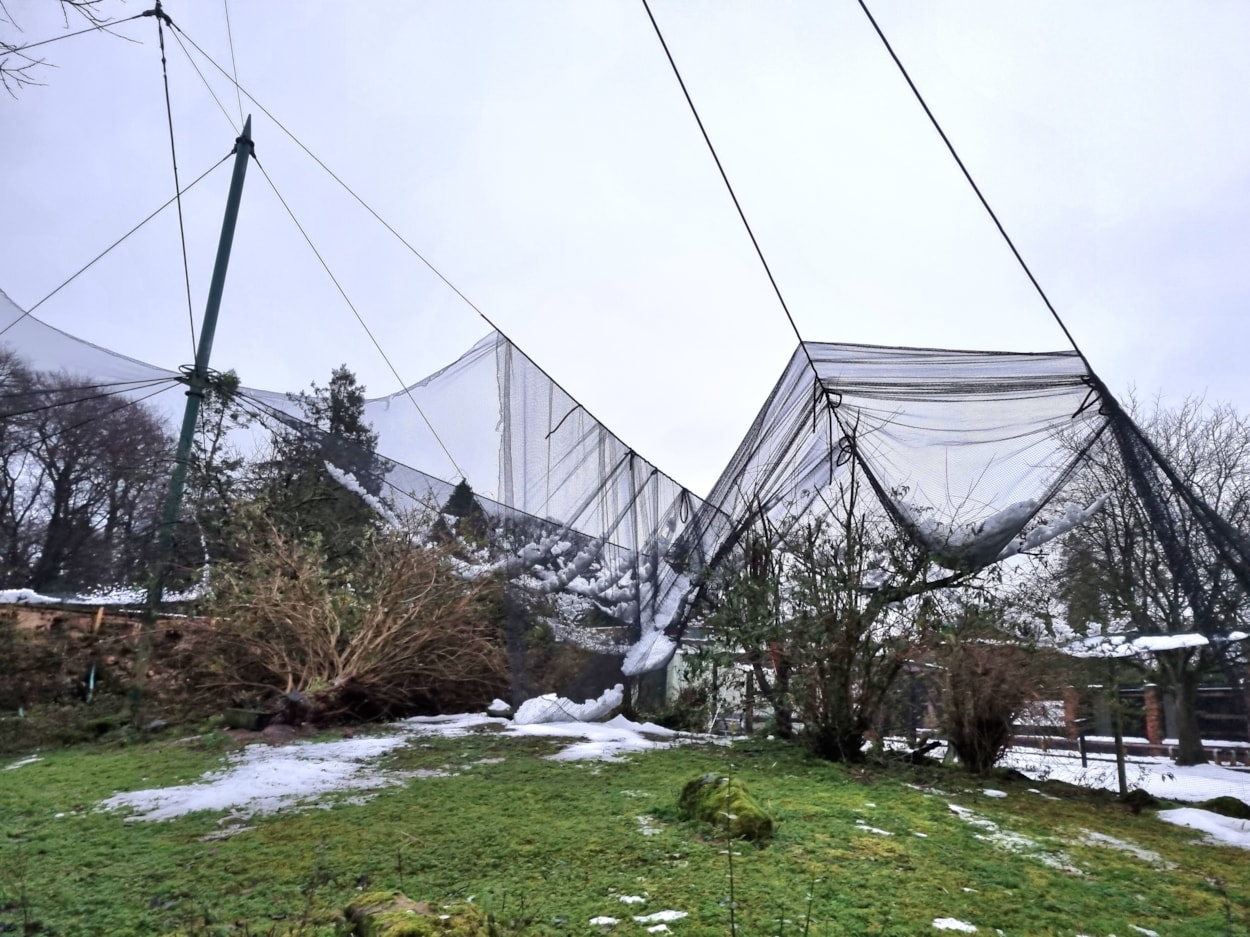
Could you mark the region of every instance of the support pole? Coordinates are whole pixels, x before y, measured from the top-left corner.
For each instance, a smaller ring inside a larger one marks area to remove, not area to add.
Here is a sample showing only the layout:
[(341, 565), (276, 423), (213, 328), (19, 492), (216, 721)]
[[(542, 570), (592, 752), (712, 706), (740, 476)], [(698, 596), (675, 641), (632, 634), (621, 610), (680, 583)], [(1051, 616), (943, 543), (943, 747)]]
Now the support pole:
[(189, 466), (191, 450), (203, 397), (210, 384), (209, 363), (239, 209), (248, 159), (253, 153), (250, 115), (235, 143), (233, 172), (201, 331), (194, 364), (184, 378), (187, 399), (171, 477), (161, 516), (155, 565), (151, 579), (136, 652), (134, 673), (128, 701), (128, 718), (137, 723), (146, 686), (152, 636), (163, 596), (165, 581), (172, 564), (172, 548)]

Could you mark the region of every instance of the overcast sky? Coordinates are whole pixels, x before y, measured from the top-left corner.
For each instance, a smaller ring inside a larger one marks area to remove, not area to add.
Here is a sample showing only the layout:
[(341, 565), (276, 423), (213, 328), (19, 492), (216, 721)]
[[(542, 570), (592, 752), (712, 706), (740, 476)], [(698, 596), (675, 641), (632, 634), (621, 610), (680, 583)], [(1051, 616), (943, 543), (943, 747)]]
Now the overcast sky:
[[(639, 2), (234, 2), (229, 6), (239, 83), (368, 202), (559, 382), (637, 451), (701, 494), (717, 477), (796, 345)], [(1250, 373), (1242, 363), (1250, 330), (1250, 5), (1240, 2), (876, 2), (873, 12), (1094, 367), (1117, 392), (1200, 394), (1250, 410)], [(1041, 351), (1067, 343), (1002, 242), (854, 2), (653, 2), (655, 13), (805, 339)], [(155, 20), (144, 17), (117, 30), (137, 43), (95, 33), (46, 46), (45, 85), (0, 98), (2, 205), (0, 288), (26, 309), (174, 193)], [(212, 364), (259, 388), (300, 389), (345, 361), (376, 395), (399, 387), (253, 163), (249, 175)], [(437, 370), (486, 333), (488, 327), (244, 98), (260, 161), (407, 382)], [(166, 368), (190, 362), (191, 346), (176, 216), (171, 209), (35, 313), (48, 324)], [(226, 116), (168, 31), (166, 41), (179, 169), (184, 185), (231, 150), (241, 110), (230, 82), (197, 56)], [(201, 318), (229, 174), (225, 164), (184, 200), (195, 319)], [(164, 7), (185, 33), (227, 70), (232, 60), (222, 3), (172, 1)], [(8, 0), (26, 42), (64, 31), (52, 0)], [(104, 0), (103, 12), (128, 17), (148, 4)], [(424, 470), (451, 477), (435, 453)]]

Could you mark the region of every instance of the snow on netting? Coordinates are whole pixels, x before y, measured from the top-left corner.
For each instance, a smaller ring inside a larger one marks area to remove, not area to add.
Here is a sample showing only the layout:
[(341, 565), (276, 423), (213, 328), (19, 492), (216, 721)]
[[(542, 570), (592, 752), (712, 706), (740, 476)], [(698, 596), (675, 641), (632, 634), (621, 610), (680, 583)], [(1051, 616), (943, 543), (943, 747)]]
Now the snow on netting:
[[(504, 568), (513, 581), (556, 602), (558, 636), (627, 657), (627, 672), (641, 672), (666, 663), (674, 646), (662, 633), (684, 610), (694, 576), (706, 565), (707, 527), (719, 514), (612, 434), (503, 336), (493, 331), (450, 365), (396, 393), (366, 401), (364, 417), (378, 435), (377, 453), (365, 453), (349, 439), (333, 438), (302, 421), (300, 406), (287, 394), (242, 387), (241, 399), (263, 426), (278, 424), (310, 436), (341, 482), (386, 510), (437, 509), (446, 504), (462, 474), (491, 523), (486, 545), (467, 564), (468, 575)], [(175, 372), (157, 368), (75, 338), (27, 315), (0, 292), (0, 344), (14, 350), (31, 370), (66, 373), (91, 393), (116, 394), (120, 406), (156, 391), (167, 391), (147, 399), (173, 427), (177, 425), (184, 401)], [(623, 625), (620, 629), (579, 627), (588, 620), (604, 623), (597, 610)], [(266, 445), (264, 429), (253, 430), (252, 446)]]
[(740, 535), (752, 517), (767, 516), (775, 522), (823, 507), (822, 493), (837, 481), (839, 470), (855, 459), (893, 519), (941, 563), (951, 568), (978, 568), (1052, 538), (1082, 520), (1097, 505), (1069, 505), (1056, 510), (1046, 509), (1088, 447), (1105, 426), (1083, 362), (1075, 353), (1012, 353), (883, 347), (809, 342), (801, 345), (707, 500), (709, 508), (734, 521), (725, 532), (726, 542)]
[[(366, 402), (365, 415), (379, 436), (384, 482), (393, 501), (440, 506), (448, 499), (453, 484), (410, 467), (448, 462), (432, 426), (478, 495), (479, 502), (497, 524), (480, 568), (504, 568), (532, 593), (564, 597), (565, 617), (582, 618), (593, 607), (626, 624), (626, 673), (640, 673), (666, 663), (676, 646), (662, 635), (688, 606), (693, 576), (707, 565), (708, 526), (720, 512), (706, 510), (701, 500), (619, 440), (504, 336), (494, 331), (449, 366), (402, 391)], [(286, 395), (249, 390), (246, 396), (272, 411), (293, 415), (297, 410)], [(353, 463), (350, 443), (340, 442), (346, 466)], [(583, 639), (573, 628), (563, 634)]]

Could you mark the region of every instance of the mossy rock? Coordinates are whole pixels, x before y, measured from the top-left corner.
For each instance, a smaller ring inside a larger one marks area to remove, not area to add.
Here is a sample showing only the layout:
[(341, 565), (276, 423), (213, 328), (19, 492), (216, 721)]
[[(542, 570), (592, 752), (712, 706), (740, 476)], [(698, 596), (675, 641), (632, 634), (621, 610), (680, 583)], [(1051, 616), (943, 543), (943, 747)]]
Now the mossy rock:
[(457, 905), (437, 912), (424, 902), (415, 902), (398, 892), (379, 891), (364, 894), (352, 901), (345, 910), (346, 926), (342, 933), (356, 937), (484, 937), (488, 932), (488, 923), (484, 915), (472, 905)]
[(747, 790), (741, 781), (713, 774), (707, 774), (684, 784), (679, 801), (679, 809), (683, 818), (701, 820), (727, 832), (731, 838), (742, 838), (758, 842), (767, 841), (774, 833), (775, 819), (765, 811)]
[(1246, 820), (1250, 820), (1250, 805), (1239, 799), (1231, 796), (1222, 796), (1200, 803), (1198, 807), (1231, 818)]

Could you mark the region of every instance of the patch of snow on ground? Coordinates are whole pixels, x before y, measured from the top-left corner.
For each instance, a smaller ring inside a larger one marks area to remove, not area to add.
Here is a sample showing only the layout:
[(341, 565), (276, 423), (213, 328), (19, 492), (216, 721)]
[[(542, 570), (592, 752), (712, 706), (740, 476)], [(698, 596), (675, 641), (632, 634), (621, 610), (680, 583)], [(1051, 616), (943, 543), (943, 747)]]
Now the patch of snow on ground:
[(993, 789), (984, 789), (982, 792), (984, 796), (992, 798), (1007, 798), (1008, 794), (1004, 791)]
[(1153, 930), (1141, 927), (1137, 925), (1129, 925), (1132, 929), (1148, 937), (1159, 937), (1159, 933)]
[(573, 722), (520, 725), (512, 724), (507, 734), (587, 740), (568, 747), (550, 757), (554, 760), (572, 760), (591, 759), (616, 762), (623, 754), (671, 746), (678, 741), (678, 733), (651, 723), (636, 723), (619, 715), (604, 723)]
[(37, 755), (32, 755), (6, 765), (3, 770), (13, 770), (33, 763), (42, 759)]
[(660, 827), (653, 825), (658, 822), (655, 818), (643, 815), (635, 818), (639, 825), (639, 831), (644, 836), (649, 836), (658, 835), (661, 831)]
[(873, 827), (868, 825), (862, 821), (856, 821), (856, 828), (862, 831), (887, 836), (895, 835), (892, 832)]
[(634, 916), (633, 920), (638, 923), (646, 924), (674, 922), (682, 919), (688, 916), (687, 912), (671, 910), (663, 910), (652, 914), (641, 916)]
[(245, 816), (310, 806), (329, 793), (356, 791), (372, 791), (403, 782), (406, 778), (447, 776), (442, 771), (390, 772), (376, 764), (377, 759), (407, 743), (412, 737), (435, 734), (451, 737), (465, 736), (476, 727), (505, 721), (476, 714), (412, 718), (393, 725), (396, 734), (321, 742), (304, 742), (283, 746), (253, 745), (229, 757), (225, 768), (208, 773), (196, 783), (167, 788), (118, 793), (99, 804), (104, 809), (133, 808), (132, 820), (163, 820), (202, 810), (234, 810)]
[(645, 903), (646, 899), (641, 896), (623, 895), (618, 898), (622, 903), (631, 904), (636, 904)]
[(952, 918), (935, 918), (932, 924), (933, 929), (973, 933), (977, 932), (976, 926), (958, 919)]
[[(118, 793), (99, 804), (103, 809), (133, 809), (132, 820), (163, 820), (202, 810), (232, 810), (242, 816), (317, 806), (316, 800), (334, 792), (365, 792), (347, 802), (361, 802), (384, 788), (412, 778), (447, 777), (447, 771), (429, 770), (402, 772), (385, 769), (376, 762), (383, 756), (422, 736), (462, 737), (487, 726), (499, 727), (510, 735), (564, 738), (577, 741), (552, 758), (617, 760), (625, 753), (671, 746), (692, 738), (650, 723), (636, 723), (619, 716), (606, 723), (550, 723), (518, 726), (501, 719), (475, 713), (449, 716), (416, 717), (393, 724), (389, 735), (320, 742), (302, 742), (276, 747), (254, 745), (230, 756), (225, 767), (208, 773), (194, 783), (167, 788)], [(650, 817), (638, 819), (644, 836), (656, 832)]]
[(16, 589), (0, 590), (0, 604), (45, 604), (58, 603), (64, 600), (41, 595), (30, 589)]
[(464, 737), (484, 725), (506, 725), (507, 721), (501, 718), (472, 713), (426, 717), (413, 717), (396, 723), (393, 727), (406, 734), (428, 735), (432, 734), (450, 738)]
[(618, 919), (607, 916), (597, 916), (589, 920), (589, 924), (593, 926), (603, 926), (608, 927), (613, 926), (618, 923)]
[(202, 780), (187, 785), (116, 794), (100, 804), (105, 809), (133, 808), (131, 820), (163, 820), (197, 811), (245, 807), (252, 813), (272, 813), (338, 791), (377, 789), (400, 781), (377, 770), (370, 762), (404, 744), (403, 736), (382, 738), (357, 738), (326, 742), (273, 747), (254, 745), (231, 757), (229, 768), (207, 774)]
[(1179, 808), (1171, 810), (1164, 810), (1157, 813), (1158, 818), (1166, 822), (1200, 831), (1207, 835), (1209, 841), (1250, 849), (1250, 821), (1227, 817), (1209, 811), (1196, 808)]

